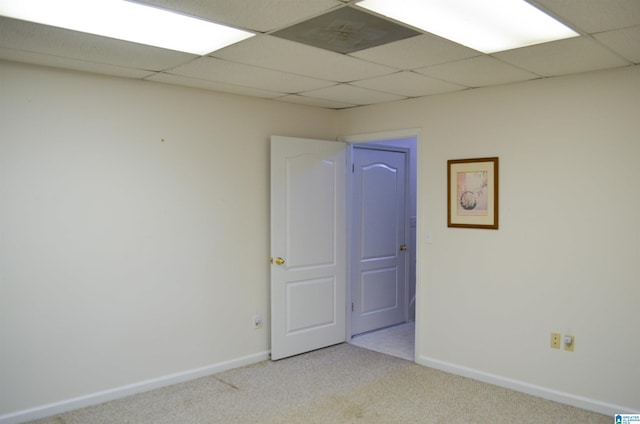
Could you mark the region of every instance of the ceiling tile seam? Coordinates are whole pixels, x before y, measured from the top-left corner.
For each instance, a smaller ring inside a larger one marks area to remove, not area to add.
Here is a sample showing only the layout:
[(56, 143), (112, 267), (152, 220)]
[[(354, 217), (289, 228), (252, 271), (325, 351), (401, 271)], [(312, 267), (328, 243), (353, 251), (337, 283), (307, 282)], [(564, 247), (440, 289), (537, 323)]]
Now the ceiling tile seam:
[[(462, 83), (434, 76), (424, 73), (418, 72), (418, 69), (427, 69), (432, 68), (438, 66), (446, 65), (466, 60), (471, 58), (465, 58), (467, 59), (462, 59), (429, 66), (416, 68), (409, 71), (424, 77), (426, 77), (442, 82), (458, 86), (464, 89), (470, 89), (481, 88), (467, 85)], [(472, 58), (483, 57), (481, 56), (474, 56)]]
[(375, 79), (383, 77), (386, 77), (402, 73), (408, 71), (398, 69), (394, 69), (394, 71), (389, 73), (371, 76), (366, 77), (347, 81), (341, 82), (341, 84), (350, 85), (353, 83)]
[(443, 82), (460, 87), (456, 90), (438, 91), (425, 94), (415, 95), (410, 95), (398, 92), (389, 91), (377, 89), (361, 86), (355, 85), (355, 87), (361, 88), (382, 93), (405, 97), (406, 98), (417, 98), (426, 97), (438, 94), (450, 93), (458, 91), (463, 91), (471, 89), (480, 88), (478, 87), (473, 87), (457, 83), (452, 83), (447, 81), (443, 81), (439, 79), (424, 74), (414, 73), (423, 78), (425, 78)]
[[(305, 93), (318, 90), (323, 90), (340, 86), (345, 84), (337, 82), (334, 84), (326, 87), (309, 89), (310, 90), (303, 90), (295, 92), (290, 92), (285, 95), (302, 95), (302, 93)], [(323, 100), (327, 100), (325, 99), (320, 99)]]
[(472, 59), (474, 59), (482, 57), (487, 57), (490, 55), (482, 53), (479, 52), (479, 54), (474, 56), (460, 58), (458, 59), (451, 60), (444, 62), (435, 64), (431, 64), (426, 66), (419, 66), (414, 68), (408, 69), (411, 71), (416, 71), (419, 69), (427, 69), (440, 66), (445, 65), (461, 62)]
[[(231, 60), (218, 56), (207, 56), (212, 58), (242, 65), (276, 72), (280, 72), (292, 75), (304, 77), (326, 82), (331, 82), (336, 84), (347, 83), (357, 80), (342, 80), (328, 79), (311, 76), (305, 73), (298, 73), (285, 70), (278, 68), (256, 65), (245, 61)], [(357, 58), (353, 58), (372, 65), (389, 68), (389, 73), (378, 74), (375, 76), (381, 76), (390, 75), (400, 71), (402, 71), (402, 69), (359, 59)], [(322, 49), (318, 50), (327, 51)]]
[[(399, 96), (404, 98), (408, 98), (409, 96), (402, 94), (384, 91), (382, 90), (365, 87), (358, 86), (351, 83), (344, 83), (343, 85), (363, 90), (371, 91), (376, 93)], [(351, 81), (354, 82), (363, 81), (365, 80), (354, 80), (356, 81)], [(401, 99), (396, 99), (399, 100)]]
[(281, 73), (299, 77), (302, 77), (318, 81), (326, 82), (340, 85), (341, 81), (332, 80), (328, 79), (313, 77), (305, 74), (301, 74), (268, 67), (256, 65), (228, 59), (208, 55), (202, 57), (207, 57), (223, 61), (253, 68), (258, 69), (266, 70), (274, 72), (279, 72)]
[(189, 64), (195, 61), (208, 56), (197, 56), (190, 58), (191, 59), (176, 64), (158, 71), (160, 73), (170, 73), (170, 71), (175, 69)]
[[(162, 74), (174, 77), (176, 77), (188, 80), (200, 81), (204, 83), (211, 83), (218, 84), (232, 88), (235, 87), (245, 89), (250, 89), (264, 91), (269, 92), (283, 96), (290, 95), (296, 93), (288, 93), (280, 91), (272, 90), (259, 87), (231, 83), (215, 80), (204, 79), (196, 77), (186, 76), (169, 72), (157, 72), (159, 73), (142, 78), (148, 81), (154, 81), (147, 78), (157, 75)], [(209, 91), (221, 92), (220, 90), (204, 88), (201, 89)]]
[[(334, 101), (344, 103), (342, 100), (333, 99), (329, 99), (320, 97), (316, 97), (307, 93), (312, 93), (318, 90), (307, 90), (309, 91), (297, 93), (297, 95), (304, 97), (322, 101)], [(352, 104), (357, 107), (362, 106), (364, 106), (376, 103), (361, 103), (353, 101), (349, 103)]]
[(546, 78), (547, 77), (537, 73), (505, 61), (505, 60), (495, 57), (491, 54), (481, 54), (481, 55), (464, 58), (442, 63), (416, 68), (410, 71), (439, 81), (471, 89), (481, 88), (488, 86), (500, 85), (502, 83), (477, 86), (471, 86), (454, 81), (437, 77), (424, 73), (418, 72), (419, 68), (425, 70), (436, 67), (478, 58), (483, 57), (489, 57), (498, 61), (510, 67), (515, 68), (530, 74), (536, 75), (536, 78), (527, 79), (522, 81)]
[[(627, 62), (629, 64), (634, 64), (634, 62), (627, 58), (623, 55), (611, 47), (603, 43), (594, 36), (596, 35), (614, 31), (618, 31), (620, 29), (612, 29), (612, 30), (597, 32), (585, 35), (585, 37), (591, 39), (591, 41), (596, 43), (597, 45), (606, 50), (620, 59)], [(632, 26), (630, 27), (622, 28), (624, 29), (638, 27), (640, 26)]]
[[(460, 87), (461, 89), (455, 91), (463, 91), (465, 90), (479, 88), (479, 87), (470, 86), (466, 84), (463, 84), (459, 82), (456, 82), (445, 80), (441, 78), (425, 74), (422, 74), (413, 70), (407, 71), (423, 77), (429, 78), (436, 81), (442, 82)], [(444, 64), (449, 63), (453, 63), (451, 62), (447, 62)], [(432, 93), (435, 94), (442, 94), (440, 93)], [(420, 97), (422, 96), (417, 96)]]
[[(542, 75), (534, 71), (515, 64), (509, 62), (499, 57), (497, 57), (493, 54), (486, 55), (503, 64), (516, 69), (532, 74), (536, 76), (536, 78), (527, 79), (529, 80), (542, 79), (548, 77), (546, 75)], [(503, 53), (501, 52), (496, 52), (496, 54)], [(522, 49), (528, 48), (526, 47), (522, 47)], [(511, 49), (514, 50), (518, 50), (516, 49)]]
[(601, 34), (603, 33), (615, 31), (626, 30), (634, 28), (640, 28), (640, 24), (635, 24), (621, 27), (617, 27), (601, 31), (595, 31), (588, 34), (595, 35)]
[(593, 32), (588, 34), (594, 36), (611, 32), (623, 31), (625, 30), (637, 28), (640, 29), (640, 24), (636, 25), (632, 25), (623, 27), (618, 27), (606, 30)]
[[(377, 47), (372, 47), (368, 49), (358, 50), (360, 51), (349, 53), (343, 55), (353, 59), (355, 59), (364, 63), (373, 65), (386, 67), (392, 69), (395, 71), (406, 71), (411, 69), (406, 69), (394, 66), (384, 63), (377, 62), (373, 60), (355, 56), (351, 55), (354, 53), (358, 53), (365, 52), (370, 49), (374, 49), (382, 46), (375, 46)], [(389, 75), (388, 73), (384, 75)]]
[[(281, 100), (279, 99), (284, 99), (291, 96), (301, 97), (312, 100), (317, 100), (326, 102), (330, 102), (341, 103), (345, 105), (345, 107), (354, 107), (359, 105), (336, 100), (330, 100), (318, 98), (300, 94), (289, 94), (287, 95), (271, 98), (271, 100), (287, 101), (285, 100)], [(322, 106), (317, 106), (320, 107), (324, 107)], [(296, 102), (292, 102), (290, 103), (294, 103)]]
[[(403, 70), (385, 75), (371, 77), (352, 81), (346, 84), (353, 85), (352, 83), (362, 82), (376, 79), (382, 77), (389, 76), (406, 72), (414, 74), (422, 78), (427, 78), (436, 81), (444, 82), (453, 85), (460, 87), (461, 90), (456, 91), (460, 91), (471, 88), (476, 88), (469, 86), (463, 84), (447, 81), (428, 75), (419, 73), (412, 70)], [(356, 87), (374, 91), (383, 92), (381, 93), (397, 95), (409, 98), (416, 98), (431, 95), (436, 93), (429, 94), (423, 95), (412, 96), (395, 92), (374, 89), (366, 87), (355, 85)]]
[[(390, 70), (389, 74), (380, 74), (379, 76), (391, 74), (405, 69), (400, 68), (386, 64), (376, 62), (371, 60), (358, 57), (347, 54), (340, 53), (328, 50), (315, 46), (290, 40), (285, 40), (290, 42), (295, 43), (309, 49), (315, 49), (326, 54), (336, 55), (338, 57), (347, 57), (351, 60), (378, 67), (388, 68)], [(282, 69), (256, 65), (248, 62), (236, 60), (231, 60), (219, 55), (214, 54), (217, 52), (212, 52), (205, 56), (250, 66), (258, 67), (274, 71), (285, 72), (294, 75), (309, 77), (307, 74), (299, 74), (282, 70)], [(327, 80), (322, 78), (310, 77), (326, 81), (341, 83), (346, 83), (350, 81)], [(367, 49), (357, 51), (359, 52), (369, 50)], [(278, 37), (278, 39), (283, 40)]]
[[(38, 51), (35, 51), (27, 49), (2, 46), (2, 48), (10, 51), (26, 53), (41, 56), (46, 56), (52, 58), (58, 58), (64, 60), (70, 60), (76, 62), (104, 66), (126, 70), (136, 70), (150, 73), (143, 79), (160, 71), (141, 68), (132, 67), (117, 65), (110, 63), (84, 59)], [(47, 67), (52, 67), (60, 69), (65, 69), (58, 66), (50, 65), (41, 65)], [(93, 74), (97, 72), (89, 72)], [(74, 68), (68, 68), (72, 70)]]

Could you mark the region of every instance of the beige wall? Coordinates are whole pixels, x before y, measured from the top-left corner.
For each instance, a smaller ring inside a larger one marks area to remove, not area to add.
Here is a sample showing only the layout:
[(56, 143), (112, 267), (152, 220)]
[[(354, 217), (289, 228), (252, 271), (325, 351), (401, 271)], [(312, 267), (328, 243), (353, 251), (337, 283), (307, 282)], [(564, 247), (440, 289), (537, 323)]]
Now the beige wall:
[[(336, 112), (149, 83), (0, 63), (0, 347), (0, 416), (203, 367), (263, 356), (269, 350), (268, 319), (262, 330), (253, 330), (250, 322), (255, 311), (268, 316), (268, 139), (273, 134), (318, 138), (422, 127), (419, 150), (419, 355), (422, 363), (507, 381), (582, 398), (604, 410), (612, 405), (640, 410), (639, 314), (640, 284), (640, 197), (634, 193), (639, 154), (640, 67), (544, 80)], [(496, 155), (500, 157), (500, 231), (446, 228), (446, 159)], [(548, 348), (550, 331), (570, 332), (577, 336), (574, 354)], [(425, 231), (433, 233), (433, 244), (420, 243)]]
[(199, 368), (269, 351), (268, 319), (262, 329), (253, 330), (252, 321), (255, 311), (268, 317), (269, 249), (269, 139), (272, 134), (335, 138), (335, 112), (264, 100), (230, 96), (170, 86), (0, 63), (0, 237), (0, 415)]
[[(419, 144), (419, 242), (418, 353), (422, 363), (543, 395), (555, 394), (557, 398), (607, 411), (620, 407), (640, 411), (640, 347), (638, 306), (640, 299), (640, 198), (637, 194), (638, 168), (640, 153), (640, 66), (619, 70), (563, 77), (344, 111), (340, 116), (342, 132), (346, 134), (418, 127), (423, 128)], [(446, 224), (446, 159), (500, 156), (500, 230), (449, 229)], [(551, 331), (574, 334), (576, 338), (575, 353), (549, 349)], [(424, 243), (425, 232), (432, 232), (433, 244)]]

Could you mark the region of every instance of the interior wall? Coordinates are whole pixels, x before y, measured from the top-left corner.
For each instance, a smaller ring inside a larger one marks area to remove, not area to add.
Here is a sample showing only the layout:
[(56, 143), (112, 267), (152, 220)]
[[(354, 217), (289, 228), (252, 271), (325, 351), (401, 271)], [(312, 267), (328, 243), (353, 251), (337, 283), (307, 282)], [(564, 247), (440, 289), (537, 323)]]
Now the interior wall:
[[(0, 62), (0, 128), (0, 415), (269, 351), (267, 325), (254, 331), (251, 319), (256, 311), (268, 317), (268, 174), (268, 141), (271, 134), (333, 139), (338, 136), (420, 127), (418, 174), (418, 355), (421, 363), (514, 381), (587, 400), (593, 404), (639, 410), (640, 374), (637, 302), (640, 297), (640, 225), (636, 218), (640, 200), (633, 189), (639, 152), (640, 68), (635, 67), (455, 93), (336, 112), (188, 89)], [(496, 231), (446, 228), (446, 159), (500, 156), (500, 229)], [(575, 353), (549, 349), (551, 330), (576, 335)], [(427, 231), (433, 236), (431, 245), (424, 240)]]
[[(336, 139), (336, 112), (265, 100), (245, 98), (177, 87), (0, 62), (0, 318), (0, 416), (168, 375), (259, 354), (266, 356), (269, 349), (269, 139), (272, 134)], [(253, 313), (262, 314), (266, 322), (258, 331), (253, 328)]]
[[(548, 79), (346, 110), (339, 115), (341, 134), (356, 134), (418, 127), (423, 129), (419, 139), (418, 274), (418, 359), (424, 364), (581, 405), (601, 412), (640, 411), (640, 364), (638, 360), (640, 317), (636, 312), (640, 294), (640, 198), (636, 193), (640, 124), (640, 66)], [(500, 160), (500, 230), (447, 228), (447, 159), (499, 156)], [(550, 348), (550, 332), (575, 335), (574, 353)], [(432, 243), (427, 243), (426, 234), (431, 233)]]

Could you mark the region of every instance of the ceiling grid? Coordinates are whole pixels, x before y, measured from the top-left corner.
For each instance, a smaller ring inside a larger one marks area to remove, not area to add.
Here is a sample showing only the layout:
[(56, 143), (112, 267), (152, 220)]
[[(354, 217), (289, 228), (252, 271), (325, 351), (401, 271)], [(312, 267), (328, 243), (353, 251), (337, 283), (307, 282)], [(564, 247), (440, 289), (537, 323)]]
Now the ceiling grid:
[[(220, 23), (252, 32), (255, 36), (204, 56), (195, 55), (77, 32), (0, 16), (0, 59), (191, 87), (325, 108), (340, 109), (542, 78), (635, 65), (640, 64), (640, 0), (530, 0), (532, 4), (547, 12), (579, 33), (577, 37), (487, 54), (437, 36), (374, 14), (369, 14), (354, 0), (244, 0), (142, 0), (137, 2)], [(311, 26), (314, 22), (322, 24), (320, 28)]]

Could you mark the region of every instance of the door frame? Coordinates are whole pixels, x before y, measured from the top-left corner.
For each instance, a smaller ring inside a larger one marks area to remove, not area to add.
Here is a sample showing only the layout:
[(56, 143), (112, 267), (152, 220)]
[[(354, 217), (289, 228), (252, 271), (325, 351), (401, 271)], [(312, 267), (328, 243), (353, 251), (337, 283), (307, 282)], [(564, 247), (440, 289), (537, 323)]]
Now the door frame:
[[(391, 141), (401, 139), (416, 138), (416, 161), (418, 165), (416, 171), (416, 217), (423, 216), (422, 209), (421, 188), (421, 169), (420, 164), (422, 128), (410, 128), (406, 129), (349, 135), (339, 137), (339, 141), (347, 143), (347, 156), (349, 164), (353, 163), (353, 145), (362, 143)], [(421, 343), (420, 333), (421, 321), (420, 299), (421, 295), (421, 248), (422, 220), (417, 218), (416, 227), (416, 256), (415, 331), (415, 353), (417, 358)], [(347, 244), (346, 248), (347, 254), (347, 275), (351, 276), (351, 251), (352, 243), (350, 235), (352, 231), (350, 219), (347, 219)], [(350, 278), (347, 284), (346, 303), (345, 307), (349, 308), (352, 302)], [(351, 318), (346, 320), (346, 340), (348, 341), (352, 339)], [(353, 178), (347, 177), (347, 193), (352, 193), (353, 187)], [(348, 195), (347, 206), (347, 216), (352, 216), (353, 206)]]

